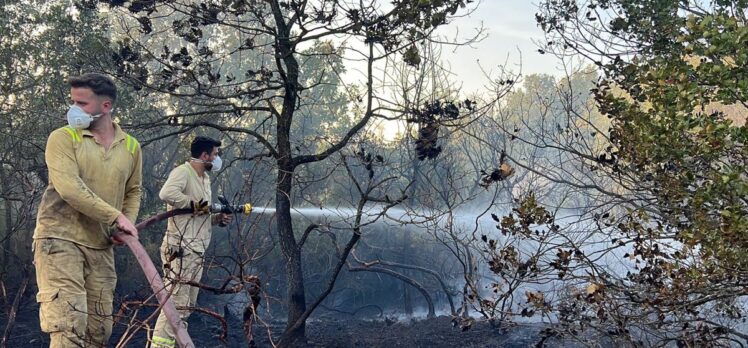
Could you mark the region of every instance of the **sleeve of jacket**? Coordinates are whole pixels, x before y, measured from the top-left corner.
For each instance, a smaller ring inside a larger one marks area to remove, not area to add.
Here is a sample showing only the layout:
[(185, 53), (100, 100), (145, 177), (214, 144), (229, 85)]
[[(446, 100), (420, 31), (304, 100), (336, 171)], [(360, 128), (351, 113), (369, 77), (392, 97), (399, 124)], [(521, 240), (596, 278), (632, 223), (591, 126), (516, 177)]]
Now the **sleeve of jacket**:
[(191, 200), (191, 198), (184, 193), (189, 175), (188, 169), (180, 166), (171, 171), (164, 185), (159, 193), (159, 198), (176, 209), (189, 207)]
[(135, 154), (135, 164), (126, 184), (123, 205), (123, 213), (131, 222), (135, 223), (138, 216), (142, 193), (142, 153), (139, 145)]
[(49, 180), (61, 198), (79, 212), (99, 222), (111, 225), (116, 219), (120, 212), (95, 194), (85, 183), (79, 175), (79, 170), (72, 137), (62, 129), (58, 129), (50, 134), (45, 151), (45, 159), (49, 172)]

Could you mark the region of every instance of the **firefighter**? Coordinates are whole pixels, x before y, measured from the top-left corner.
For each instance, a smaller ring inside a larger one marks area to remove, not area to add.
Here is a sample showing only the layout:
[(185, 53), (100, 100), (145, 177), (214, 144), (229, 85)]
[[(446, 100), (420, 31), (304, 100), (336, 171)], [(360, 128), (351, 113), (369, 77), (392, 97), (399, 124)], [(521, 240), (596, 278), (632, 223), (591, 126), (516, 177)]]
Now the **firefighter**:
[(90, 73), (69, 79), (71, 105), (67, 113), (68, 126), (54, 130), (49, 136), (45, 151), (45, 158), (49, 173), (49, 181), (39, 206), (32, 247), (38, 287), (37, 299), (42, 331), (50, 335), (50, 347), (105, 347), (112, 331), (112, 306), (116, 277), (112, 244), (123, 244), (111, 232), (116, 228), (137, 238), (138, 232), (134, 225), (140, 207), (142, 170), (142, 154), (137, 140), (122, 130), (112, 118), (112, 109), (117, 97), (117, 91), (113, 81), (104, 75)]
[[(222, 142), (206, 137), (197, 137), (192, 141), (190, 151), (192, 156), (190, 160), (172, 170), (159, 194), (160, 198), (167, 203), (167, 210), (192, 207), (194, 214), (177, 216), (170, 219), (160, 250), (166, 287), (177, 307), (193, 307), (196, 303), (199, 288), (185, 283), (189, 282), (200, 282), (203, 270), (204, 254), (210, 242), (212, 225), (220, 224), (225, 225), (231, 222), (233, 216), (222, 213), (210, 215), (208, 204), (212, 200), (211, 181), (207, 171), (216, 172), (220, 170), (222, 162), (218, 152)], [(151, 342), (151, 348), (176, 347), (174, 331), (162, 311), (156, 322)], [(186, 326), (186, 321), (190, 314), (190, 310), (179, 310), (182, 324)]]

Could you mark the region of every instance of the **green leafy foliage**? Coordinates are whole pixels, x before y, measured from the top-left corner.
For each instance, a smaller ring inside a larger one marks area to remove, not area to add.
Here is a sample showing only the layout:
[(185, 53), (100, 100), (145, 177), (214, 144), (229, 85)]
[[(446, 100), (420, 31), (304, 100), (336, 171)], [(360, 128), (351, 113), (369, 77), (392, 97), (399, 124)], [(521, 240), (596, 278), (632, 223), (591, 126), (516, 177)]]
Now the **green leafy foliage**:
[[(616, 294), (627, 293), (616, 301), (639, 305), (631, 313), (617, 313), (632, 320), (633, 314), (657, 310), (661, 319), (658, 328), (680, 332), (679, 342), (689, 345), (699, 345), (712, 339), (731, 337), (733, 331), (711, 320), (706, 311), (717, 308), (715, 316), (731, 316), (722, 308), (746, 295), (744, 287), (748, 282), (748, 183), (745, 116), (745, 104), (748, 91), (748, 28), (745, 15), (748, 5), (745, 1), (716, 1), (707, 3), (688, 1), (637, 0), (593, 1), (544, 1), (536, 18), (549, 39), (542, 52), (556, 53), (571, 52), (589, 57), (602, 69), (603, 77), (593, 91), (599, 110), (612, 121), (608, 136), (612, 145), (597, 157), (599, 165), (610, 168), (613, 176), (635, 197), (628, 211), (618, 215), (619, 223), (605, 219), (605, 225), (624, 237), (613, 241), (634, 248), (626, 256), (636, 261), (636, 270), (620, 281)], [(584, 40), (578, 32), (599, 32), (595, 39)], [(596, 317), (601, 321), (609, 319), (610, 311)], [(607, 300), (615, 297), (609, 286)]]

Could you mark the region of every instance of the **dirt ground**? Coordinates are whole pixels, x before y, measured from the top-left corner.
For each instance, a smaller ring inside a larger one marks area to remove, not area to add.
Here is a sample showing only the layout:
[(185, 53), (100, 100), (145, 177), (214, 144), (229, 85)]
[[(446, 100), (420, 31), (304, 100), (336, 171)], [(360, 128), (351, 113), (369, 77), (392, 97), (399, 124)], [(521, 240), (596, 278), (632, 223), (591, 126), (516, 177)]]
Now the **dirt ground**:
[[(463, 331), (458, 327), (453, 327), (450, 318), (444, 316), (426, 320), (372, 320), (336, 318), (314, 319), (309, 321), (307, 326), (308, 348), (355, 347), (380, 347), (384, 348), (407, 347), (466, 347), (470, 348), (487, 347), (533, 347), (537, 345), (543, 326), (538, 324), (519, 325), (503, 332), (492, 327), (486, 323), (476, 323), (468, 330)], [(227, 322), (229, 327), (228, 336), (224, 342), (218, 339), (222, 332), (221, 327), (215, 319), (204, 315), (192, 315), (189, 322), (189, 330), (197, 347), (248, 347), (243, 337), (239, 319), (230, 316)], [(48, 347), (48, 337), (39, 331), (37, 306), (33, 299), (23, 303), (7, 347)], [(269, 335), (277, 337), (283, 329), (283, 322), (274, 322), (265, 327), (261, 326), (255, 327), (255, 336), (257, 347), (272, 347)], [(127, 347), (145, 347), (146, 339), (146, 331), (140, 331), (128, 342)], [(575, 342), (553, 339), (546, 342), (544, 347), (582, 347)], [(126, 325), (120, 322), (115, 328), (110, 343), (113, 347), (122, 336)], [(5, 328), (7, 319), (4, 312), (0, 318), (0, 330)], [(147, 311), (138, 312), (138, 317), (147, 316)]]
[[(431, 319), (393, 321), (389, 320), (374, 320), (330, 318), (310, 320), (307, 325), (307, 335), (308, 343), (304, 348), (347, 348), (370, 347), (374, 348), (453, 347), (478, 348), (499, 347), (513, 348), (536, 347), (539, 341), (540, 331), (545, 327), (537, 324), (519, 325), (503, 332), (492, 327), (487, 323), (476, 323), (468, 330), (464, 331), (452, 325), (450, 317), (443, 316)], [(198, 347), (217, 347), (223, 344), (215, 338), (220, 329), (214, 323), (190, 320), (190, 332)], [(269, 338), (268, 329), (276, 339), (282, 331), (284, 324), (279, 322), (265, 327), (255, 327), (255, 342), (258, 347), (273, 347)], [(230, 320), (230, 332), (225, 347), (247, 347), (241, 335), (241, 327), (238, 321)], [(582, 347), (582, 345), (569, 341), (550, 339), (542, 347)]]
[[(391, 324), (385, 321), (368, 322), (364, 321), (343, 322), (339, 321), (312, 321), (308, 327), (309, 342), (311, 347), (379, 347), (383, 348), (406, 347), (503, 347), (509, 348), (532, 347), (536, 346), (539, 340), (539, 332), (543, 329), (543, 325), (527, 325), (517, 326), (505, 332), (493, 328), (485, 322), (474, 324), (470, 329), (465, 331), (453, 326), (449, 317), (438, 317), (430, 319), (402, 321)], [(577, 347), (580, 345), (556, 340), (547, 341), (546, 347)]]

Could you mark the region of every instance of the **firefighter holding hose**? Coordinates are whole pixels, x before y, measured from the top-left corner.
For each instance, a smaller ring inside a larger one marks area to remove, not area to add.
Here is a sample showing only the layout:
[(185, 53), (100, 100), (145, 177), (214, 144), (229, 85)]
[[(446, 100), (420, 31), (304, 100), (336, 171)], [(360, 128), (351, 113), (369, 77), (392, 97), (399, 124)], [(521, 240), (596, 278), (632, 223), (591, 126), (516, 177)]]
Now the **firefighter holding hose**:
[(141, 199), (142, 161), (141, 149), (136, 139), (124, 132), (112, 118), (112, 109), (117, 97), (117, 90), (111, 79), (98, 73), (69, 78), (71, 105), (67, 113), (68, 126), (57, 129), (49, 135), (44, 153), (49, 175), (48, 184), (39, 206), (32, 247), (37, 280), (40, 323), (42, 331), (50, 335), (50, 347), (105, 347), (112, 331), (112, 308), (116, 277), (112, 244), (122, 244), (121, 235), (112, 235), (114, 228), (137, 238), (138, 232), (133, 223), (137, 217)]
[[(172, 170), (159, 194), (160, 198), (167, 203), (167, 210), (186, 208), (193, 208), (193, 214), (176, 216), (169, 219), (166, 233), (160, 249), (167, 292), (171, 293), (171, 297), (177, 307), (183, 306), (191, 307), (196, 304), (199, 288), (186, 284), (191, 281), (200, 282), (203, 270), (204, 254), (210, 242), (212, 225), (225, 225), (231, 222), (233, 216), (224, 212), (210, 214), (210, 203), (212, 198), (210, 177), (207, 172), (217, 172), (221, 167), (222, 162), (218, 152), (222, 142), (206, 137), (199, 136), (192, 141), (190, 151), (192, 156), (190, 160)], [(163, 311), (158, 317), (151, 340), (151, 348), (176, 347), (175, 334)], [(179, 310), (182, 324), (186, 326), (187, 319), (190, 314), (190, 310)]]

